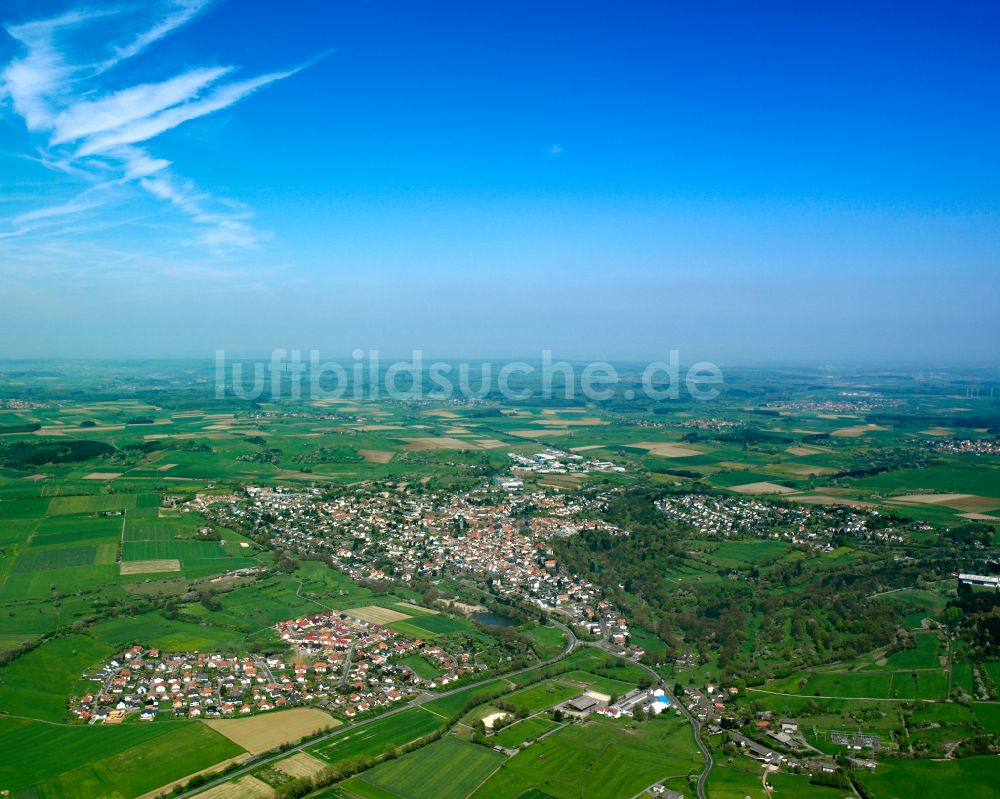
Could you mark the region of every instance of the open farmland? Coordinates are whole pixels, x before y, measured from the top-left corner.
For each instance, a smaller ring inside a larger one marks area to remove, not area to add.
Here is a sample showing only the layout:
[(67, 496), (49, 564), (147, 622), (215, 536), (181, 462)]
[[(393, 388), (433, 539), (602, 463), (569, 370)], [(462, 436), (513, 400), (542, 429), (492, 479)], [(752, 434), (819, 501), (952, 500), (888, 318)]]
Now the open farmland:
[(293, 777), (309, 777), (325, 769), (326, 763), (304, 752), (301, 752), (288, 758), (281, 760), (276, 763), (275, 767)]
[(231, 782), (227, 782), (202, 792), (199, 796), (203, 799), (271, 799), (274, 795), (273, 789), (262, 781), (252, 776), (245, 776)]
[(411, 618), (410, 615), (387, 608), (372, 605), (370, 606), (355, 607), (350, 609), (351, 615), (362, 620), (385, 626), (397, 621), (405, 620)]
[(410, 754), (381, 764), (346, 783), (343, 789), (367, 799), (370, 795), (366, 790), (367, 785), (380, 790), (376, 797), (383, 798), (382, 791), (402, 799), (465, 799), (504, 762), (505, 758), (502, 754), (448, 736)]
[(440, 729), (444, 724), (445, 718), (421, 707), (417, 707), (345, 732), (311, 748), (310, 752), (316, 756), (331, 762), (342, 761), (358, 755), (376, 756), (382, 754), (388, 746), (397, 747), (415, 740)]
[(175, 558), (168, 558), (169, 559), (124, 561), (120, 565), (120, 574), (127, 575), (145, 574), (171, 572), (179, 572), (181, 568), (180, 560)]
[[(145, 726), (125, 725), (110, 727), (54, 727), (46, 724), (0, 720), (0, 740), (4, 741), (0, 758), (0, 782), (13, 789), (30, 788), (32, 795), (48, 799), (87, 799), (110, 795), (137, 796), (242, 753), (242, 748), (198, 722), (184, 722)], [(36, 757), (40, 747), (48, 753), (44, 761)]]
[[(624, 723), (601, 720), (566, 727), (536, 743), (509, 760), (472, 795), (476, 799), (498, 799), (517, 796), (531, 789), (540, 790), (557, 799), (600, 799), (635, 796), (646, 787), (663, 778), (687, 773), (691, 768), (694, 746), (689, 726), (677, 720), (661, 718), (644, 723), (632, 734), (624, 734)], [(620, 767), (627, 761), (628, 768)]]
[(298, 708), (282, 711), (276, 711), (268, 714), (235, 719), (208, 720), (204, 723), (250, 753), (262, 752), (285, 743), (293, 742), (341, 724), (328, 714), (317, 709)]
[(918, 796), (944, 796), (954, 791), (956, 786), (961, 786), (962, 794), (973, 799), (986, 799), (995, 796), (995, 786), (1000, 778), (1000, 759), (993, 757), (972, 757), (951, 761), (904, 761), (888, 762), (880, 765), (875, 774), (864, 777), (864, 782), (879, 799), (911, 799)]

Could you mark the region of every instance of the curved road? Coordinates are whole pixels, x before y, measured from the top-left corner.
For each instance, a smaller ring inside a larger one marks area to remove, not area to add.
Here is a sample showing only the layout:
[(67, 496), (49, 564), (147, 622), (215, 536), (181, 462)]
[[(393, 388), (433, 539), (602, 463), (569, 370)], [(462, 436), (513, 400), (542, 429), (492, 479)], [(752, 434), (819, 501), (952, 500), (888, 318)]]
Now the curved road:
[[(713, 763), (709, 749), (705, 746), (701, 736), (702, 724), (674, 694), (660, 674), (648, 666), (638, 661), (634, 661), (636, 665), (643, 669), (652, 677), (654, 684), (663, 688), (665, 694), (671, 702), (691, 723), (696, 744), (706, 760), (704, 768), (699, 776), (696, 787), (697, 789), (698, 799), (706, 799), (705, 784)], [(580, 642), (585, 646), (593, 646), (613, 654), (610, 650), (606, 637), (597, 642)]]

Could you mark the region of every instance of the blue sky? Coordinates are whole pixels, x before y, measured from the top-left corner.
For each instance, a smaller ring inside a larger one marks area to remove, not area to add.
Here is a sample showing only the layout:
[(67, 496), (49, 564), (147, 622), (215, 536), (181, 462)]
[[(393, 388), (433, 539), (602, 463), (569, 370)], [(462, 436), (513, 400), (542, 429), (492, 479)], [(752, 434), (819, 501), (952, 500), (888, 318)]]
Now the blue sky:
[(417, 347), (434, 356), (525, 356), (550, 348), (563, 357), (648, 358), (678, 347), (688, 360), (985, 361), (1000, 356), (1000, 113), (995, 98), (1000, 59), (995, 43), (1000, 7), (987, 3), (724, 3), (296, 2), (170, 0), (85, 4), (5, 0), (0, 12), (0, 356), (209, 356), (218, 348), (249, 354), (296, 346), (346, 356), (357, 346), (400, 355)]

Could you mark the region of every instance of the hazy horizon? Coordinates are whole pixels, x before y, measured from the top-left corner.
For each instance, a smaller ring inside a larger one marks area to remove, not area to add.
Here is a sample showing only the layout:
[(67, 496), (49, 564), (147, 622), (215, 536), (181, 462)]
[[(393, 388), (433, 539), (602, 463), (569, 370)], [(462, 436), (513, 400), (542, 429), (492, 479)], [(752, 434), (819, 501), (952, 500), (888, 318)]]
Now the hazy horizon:
[(265, 354), (276, 348), (320, 349), (328, 358), (346, 358), (357, 347), (402, 357), (414, 349), (447, 358), (535, 357), (545, 348), (566, 359), (649, 360), (679, 349), (685, 362), (887, 364), (990, 363), (1000, 355), (1000, 162), (996, 150), (1000, 113), (991, 99), (1000, 64), (993, 40), (1000, 10), (986, 5), (773, 6), (549, 3), (518, 8), (505, 4), (354, 2), (336, 4), (164, 0), (122, 7), (70, 2), (10, 2), (0, 12), (0, 299), (0, 358), (212, 358), (215, 350)]

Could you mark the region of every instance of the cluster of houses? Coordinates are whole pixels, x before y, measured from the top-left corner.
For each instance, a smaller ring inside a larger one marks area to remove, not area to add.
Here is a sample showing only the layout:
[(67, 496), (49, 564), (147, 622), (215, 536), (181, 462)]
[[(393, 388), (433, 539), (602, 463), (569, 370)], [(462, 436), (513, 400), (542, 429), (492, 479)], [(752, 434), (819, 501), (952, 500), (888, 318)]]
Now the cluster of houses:
[(734, 687), (720, 687), (710, 683), (700, 688), (692, 687), (685, 687), (683, 699), (678, 696), (678, 701), (684, 701), (689, 713), (702, 724), (707, 725), (711, 728), (719, 726), (724, 718), (730, 715), (733, 708), (733, 704), (738, 694), (738, 689)]
[[(279, 623), (276, 627), (277, 635), (292, 647), (298, 660), (294, 668), (307, 680), (318, 680), (323, 684), (315, 686), (314, 691), (322, 700), (321, 704), (350, 718), (409, 698), (419, 691), (445, 687), (484, 668), (467, 651), (449, 653), (439, 645), (405, 637), (379, 625), (355, 617), (346, 612), (330, 611), (325, 613), (306, 616)], [(422, 677), (412, 668), (401, 661), (413, 655), (420, 655), (439, 675), (432, 677)]]
[(92, 723), (116, 723), (131, 713), (137, 713), (142, 721), (152, 721), (161, 713), (190, 718), (247, 715), (309, 700), (311, 696), (290, 681), (282, 685), (281, 675), (272, 670), (268, 663), (258, 656), (225, 654), (217, 652), (166, 652), (136, 645), (106, 662), (96, 673), (82, 676), (84, 680), (96, 683), (91, 692), (71, 698), (70, 711), (77, 719)]
[(896, 399), (890, 399), (872, 392), (852, 391), (840, 392), (838, 399), (804, 400), (778, 401), (766, 403), (765, 408), (780, 410), (793, 410), (826, 413), (849, 414), (855, 414), (867, 412), (874, 410), (901, 406), (903, 401)]
[(958, 439), (942, 438), (929, 442), (930, 446), (936, 450), (954, 454), (993, 455), (1000, 455), (1000, 439)]
[(828, 549), (833, 538), (844, 535), (853, 538), (877, 540), (887, 543), (899, 543), (905, 540), (904, 532), (922, 529), (922, 522), (895, 520), (890, 523), (880, 511), (841, 505), (818, 505), (786, 506), (751, 498), (690, 493), (669, 496), (658, 503), (660, 510), (669, 518), (684, 524), (703, 536), (713, 538), (761, 537)]

